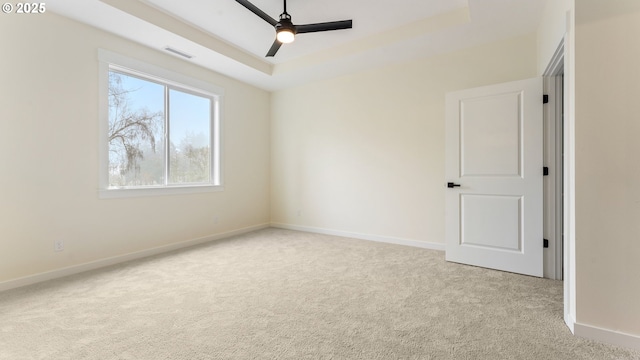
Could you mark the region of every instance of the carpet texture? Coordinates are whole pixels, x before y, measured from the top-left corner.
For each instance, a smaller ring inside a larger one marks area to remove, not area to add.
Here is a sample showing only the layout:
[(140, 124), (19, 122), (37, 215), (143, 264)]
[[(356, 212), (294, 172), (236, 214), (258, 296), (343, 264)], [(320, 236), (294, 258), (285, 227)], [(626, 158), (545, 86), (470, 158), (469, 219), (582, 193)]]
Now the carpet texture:
[(364, 359), (640, 359), (640, 353), (574, 337), (562, 322), (562, 282), (518, 275), (444, 262), (443, 252), (331, 236), (276, 229), (266, 229), (229, 239), (0, 293), (0, 359)]

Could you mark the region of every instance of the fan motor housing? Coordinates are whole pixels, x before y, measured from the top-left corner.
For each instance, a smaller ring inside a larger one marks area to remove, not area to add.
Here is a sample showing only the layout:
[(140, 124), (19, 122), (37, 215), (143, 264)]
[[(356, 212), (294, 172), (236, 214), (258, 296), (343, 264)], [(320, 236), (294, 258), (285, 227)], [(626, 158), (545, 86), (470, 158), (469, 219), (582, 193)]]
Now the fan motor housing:
[(287, 15), (286, 13), (287, 17), (282, 16), (286, 14), (282, 14), (280, 17), (280, 21), (275, 25), (276, 34), (277, 33), (283, 30), (288, 30), (294, 34), (294, 35), (297, 33), (296, 28), (293, 24), (291, 20), (291, 17)]

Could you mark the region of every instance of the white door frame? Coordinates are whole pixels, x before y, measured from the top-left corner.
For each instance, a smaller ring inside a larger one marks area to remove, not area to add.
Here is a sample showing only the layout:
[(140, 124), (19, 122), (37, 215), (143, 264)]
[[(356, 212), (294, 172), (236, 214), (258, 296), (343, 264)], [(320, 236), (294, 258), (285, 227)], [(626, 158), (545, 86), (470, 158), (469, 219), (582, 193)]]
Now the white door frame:
[[(549, 126), (549, 131), (556, 131), (548, 137), (548, 144), (555, 147), (554, 152), (549, 152), (548, 160), (553, 162), (557, 175), (548, 180), (555, 183), (548, 189), (555, 194), (547, 203), (545, 218), (549, 221), (549, 227), (544, 234), (551, 234), (556, 236), (555, 259), (555, 279), (561, 272), (564, 288), (564, 322), (574, 334), (576, 316), (575, 223), (575, 137), (574, 96), (574, 58), (575, 50), (573, 32), (573, 24), (568, 23), (567, 32), (559, 45), (543, 75), (545, 82), (545, 90), (549, 96), (549, 101), (555, 104), (547, 108), (544, 115), (548, 115), (549, 123), (556, 126)], [(565, 121), (555, 121), (562, 116)]]
[(563, 280), (563, 188), (563, 120), (563, 92), (564, 58), (564, 43), (561, 42), (543, 76), (544, 84), (544, 92), (548, 97), (548, 102), (544, 108), (544, 162), (549, 171), (549, 175), (544, 177), (544, 239), (549, 240), (549, 247), (544, 250), (544, 278)]

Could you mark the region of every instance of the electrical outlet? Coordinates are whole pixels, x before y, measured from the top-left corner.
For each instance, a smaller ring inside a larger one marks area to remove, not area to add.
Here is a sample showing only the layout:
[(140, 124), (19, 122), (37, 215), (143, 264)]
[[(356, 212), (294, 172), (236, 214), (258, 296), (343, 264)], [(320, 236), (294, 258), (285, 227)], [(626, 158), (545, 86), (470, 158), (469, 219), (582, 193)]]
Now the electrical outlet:
[(296, 216), (299, 217), (302, 215), (302, 210), (298, 209), (296, 212)]
[(220, 219), (219, 220), (219, 216), (214, 216), (213, 219), (213, 224), (218, 224)]
[(54, 250), (55, 252), (59, 252), (64, 250), (64, 241), (62, 240), (58, 240), (54, 241)]

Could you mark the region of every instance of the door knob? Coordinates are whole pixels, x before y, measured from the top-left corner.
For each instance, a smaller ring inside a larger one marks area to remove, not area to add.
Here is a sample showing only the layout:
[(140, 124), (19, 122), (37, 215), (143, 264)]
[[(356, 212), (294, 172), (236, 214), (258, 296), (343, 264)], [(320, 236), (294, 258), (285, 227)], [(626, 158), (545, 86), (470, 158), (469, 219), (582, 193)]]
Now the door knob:
[(456, 184), (452, 182), (448, 182), (447, 185), (448, 188), (460, 187), (461, 186), (460, 184)]

